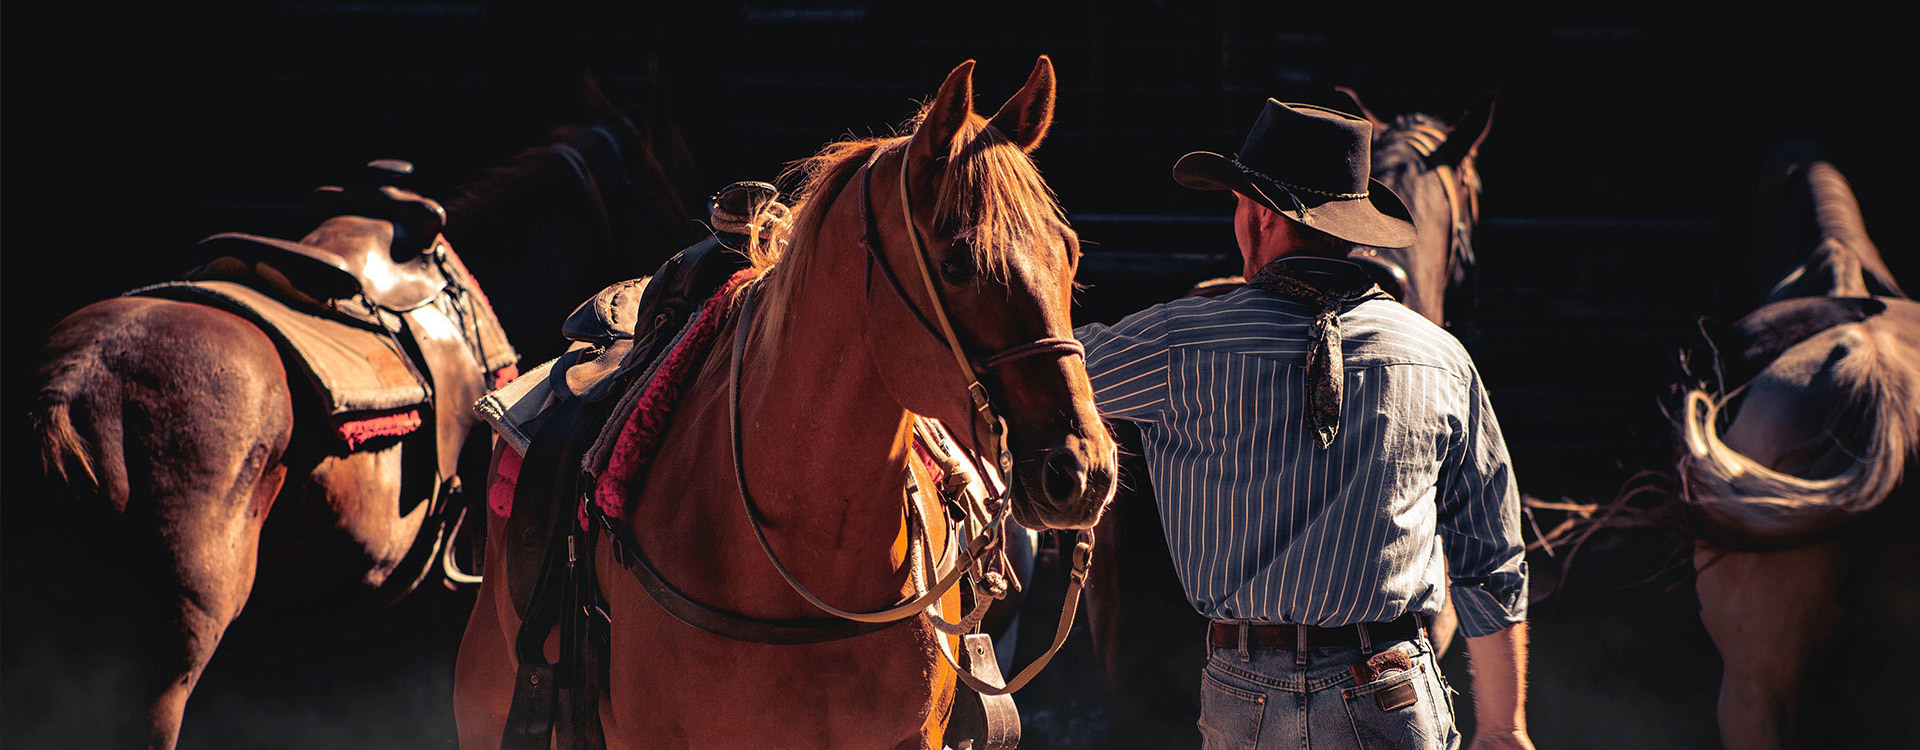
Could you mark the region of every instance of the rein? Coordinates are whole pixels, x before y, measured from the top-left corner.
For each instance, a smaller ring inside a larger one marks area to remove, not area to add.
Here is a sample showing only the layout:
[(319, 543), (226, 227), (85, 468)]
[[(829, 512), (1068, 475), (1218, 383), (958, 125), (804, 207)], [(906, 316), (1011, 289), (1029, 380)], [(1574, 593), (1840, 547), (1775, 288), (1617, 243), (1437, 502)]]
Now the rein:
[[(828, 615), (844, 620), (886, 626), (924, 615), (942, 632), (953, 632), (978, 622), (978, 612), (951, 623), (932, 610), (982, 556), (1002, 545), (1012, 502), (1004, 487), (987, 500), (991, 518), (961, 552), (949, 542), (942, 565), (952, 564), (926, 592), (876, 612), (851, 612), (829, 605), (810, 592), (779, 559), (765, 535), (747, 482), (740, 386), (758, 288), (747, 290), (736, 329), (729, 379), (731, 439), (735, 476), (749, 524), (763, 552), (786, 583), (807, 602)], [(978, 377), (998, 366), (1034, 356), (1084, 354), (1084, 349), (1074, 337), (1044, 338), (1010, 347), (978, 361), (968, 358), (951, 324), (929, 268), (926, 253), (913, 220), (905, 162), (901, 170), (902, 209), (920, 275), (931, 300), (932, 317), (916, 306), (881, 251), (870, 189), (872, 169), (882, 152), (877, 149), (860, 171), (860, 199), (864, 226), (860, 243), (868, 252), (869, 290), (873, 268), (878, 267), (905, 305), (927, 331), (947, 343), (963, 373), (975, 413), (974, 437), (978, 438), (977, 422), (986, 422), (1003, 476), (1012, 477), (1012, 458), (1006, 443), (1006, 422), (994, 409), (989, 393)], [(1056, 635), (1048, 650), (1013, 678), (998, 686), (982, 681), (957, 665), (943, 638), (939, 648), (961, 682), (983, 695), (1006, 695), (1019, 689), (1040, 672), (1066, 641), (1090, 567), (1093, 536), (1091, 529), (1079, 531), (1072, 559), (1071, 580)], [(991, 598), (977, 597), (976, 608), (984, 608)]]

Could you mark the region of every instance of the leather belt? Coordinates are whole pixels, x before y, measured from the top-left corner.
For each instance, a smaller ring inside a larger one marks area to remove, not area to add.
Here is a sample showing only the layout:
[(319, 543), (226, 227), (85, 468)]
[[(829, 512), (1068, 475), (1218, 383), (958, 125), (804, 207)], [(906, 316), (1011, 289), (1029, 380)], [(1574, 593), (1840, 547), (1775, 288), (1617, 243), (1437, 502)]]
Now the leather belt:
[(1409, 613), (1393, 621), (1331, 627), (1285, 624), (1264, 624), (1212, 621), (1209, 627), (1209, 644), (1217, 648), (1239, 648), (1242, 629), (1246, 632), (1246, 647), (1250, 650), (1294, 650), (1300, 645), (1303, 633), (1306, 648), (1362, 647), (1361, 629), (1365, 629), (1367, 645), (1385, 642), (1416, 639), (1424, 635), (1422, 619), (1418, 614)]

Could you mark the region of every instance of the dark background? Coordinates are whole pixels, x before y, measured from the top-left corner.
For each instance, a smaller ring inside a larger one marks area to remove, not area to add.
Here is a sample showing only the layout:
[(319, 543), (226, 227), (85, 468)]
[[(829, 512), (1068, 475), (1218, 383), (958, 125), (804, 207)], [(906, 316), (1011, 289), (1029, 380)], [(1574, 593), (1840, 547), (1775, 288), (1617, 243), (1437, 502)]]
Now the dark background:
[[(569, 120), (581, 69), (591, 69), (614, 101), (659, 108), (679, 127), (711, 189), (738, 179), (766, 179), (840, 135), (889, 134), (960, 60), (976, 59), (976, 107), (989, 113), (1023, 81), (1037, 54), (1050, 54), (1060, 77), (1055, 127), (1036, 157), (1088, 247), (1079, 320), (1112, 320), (1235, 266), (1225, 198), (1180, 189), (1167, 176), (1174, 159), (1195, 148), (1232, 152), (1265, 97), (1338, 104), (1333, 85), (1355, 87), (1377, 114), (1423, 111), (1451, 119), (1478, 97), (1497, 90), (1500, 104), (1479, 162), (1486, 186), (1478, 245), (1484, 275), (1476, 356), (1501, 416), (1524, 493), (1545, 499), (1606, 500), (1634, 473), (1667, 465), (1676, 353), (1703, 315), (1723, 320), (1751, 306), (1760, 262), (1749, 244), (1749, 214), (1764, 158), (1783, 139), (1818, 141), (1855, 185), (1870, 229), (1897, 277), (1916, 278), (1908, 181), (1917, 161), (1901, 108), (1912, 66), (1899, 24), (1826, 4), (1788, 16), (1673, 20), (1669, 6), (1610, 6), (1605, 15), (1462, 17), (1439, 5), (1418, 13), (1331, 14), (1288, 3), (1107, 1), (888, 5), (876, 3), (436, 2), (381, 4), (320, 0), (223, 7), (10, 4), (5, 13), (2, 251), (7, 488), (0, 523), (16, 539), (34, 460), (15, 426), (27, 409), (33, 349), (49, 324), (85, 303), (195, 266), (194, 241), (221, 230), (296, 237), (307, 229), (301, 208), (311, 187), (348, 180), (370, 158), (413, 160), (424, 194), (471, 179)], [(1532, 721), (1542, 747), (1710, 747), (1717, 660), (1697, 623), (1686, 566), (1672, 539), (1646, 532), (1615, 536), (1591, 548), (1554, 598), (1537, 606)], [(299, 671), (329, 659), (244, 630), (244, 616), (227, 646), (270, 643), (257, 675), (221, 682), (225, 649), (189, 714), (186, 742), (203, 746), (286, 745), (290, 731), (325, 747), (445, 744), (446, 638), (389, 637), (409, 648), (362, 706), (349, 689)], [(1027, 698), (1028, 747), (1093, 747), (1108, 725), (1084, 653), (1071, 652)], [(45, 702), (20, 702), (17, 682), (1, 717), (15, 748), (60, 736)], [(461, 598), (436, 593), (382, 617), (419, 633), (458, 623)], [(5, 609), (18, 606), (18, 582), (54, 561), (10, 562)], [(319, 694), (354, 708), (344, 713), (313, 708)], [(84, 690), (48, 690), (49, 701), (85, 700)], [(510, 280), (483, 280), (495, 296), (512, 294)], [(1456, 687), (1469, 681), (1458, 657), (1448, 659)]]

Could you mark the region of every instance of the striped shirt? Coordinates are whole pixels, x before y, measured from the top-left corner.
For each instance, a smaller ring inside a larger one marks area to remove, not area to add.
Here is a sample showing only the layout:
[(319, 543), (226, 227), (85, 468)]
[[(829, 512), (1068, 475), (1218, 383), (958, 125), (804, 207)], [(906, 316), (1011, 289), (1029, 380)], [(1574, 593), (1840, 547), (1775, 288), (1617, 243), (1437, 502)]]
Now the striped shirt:
[(1409, 612), (1437, 615), (1450, 590), (1465, 636), (1484, 636), (1525, 619), (1527, 585), (1518, 497), (1503, 439), (1475, 366), (1455, 337), (1395, 301), (1376, 298), (1341, 310), (1344, 394), (1338, 437), (1325, 451), (1316, 447), (1303, 405), (1306, 335), (1315, 310), (1264, 291), (1244, 288), (1216, 298), (1187, 298), (1151, 307), (1110, 326), (1091, 324), (1077, 330), (1101, 414), (1140, 423), (1148, 466), (1174, 565), (1192, 606), (1210, 619), (1332, 626), (1389, 621)]

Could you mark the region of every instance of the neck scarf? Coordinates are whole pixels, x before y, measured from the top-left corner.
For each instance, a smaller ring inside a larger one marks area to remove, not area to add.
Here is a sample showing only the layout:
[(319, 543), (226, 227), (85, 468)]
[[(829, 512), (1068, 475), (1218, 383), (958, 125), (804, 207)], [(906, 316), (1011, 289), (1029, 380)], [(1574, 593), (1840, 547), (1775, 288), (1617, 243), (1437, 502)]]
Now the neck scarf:
[(1315, 308), (1317, 312), (1309, 331), (1306, 371), (1305, 397), (1308, 421), (1312, 425), (1319, 449), (1328, 449), (1339, 432), (1342, 403), (1342, 342), (1338, 316), (1342, 308), (1361, 301), (1387, 296), (1358, 266), (1344, 260), (1302, 257), (1280, 258), (1265, 265), (1248, 281), (1248, 285)]

